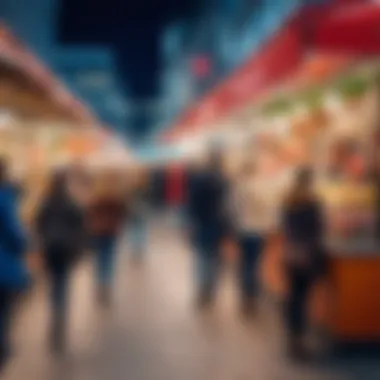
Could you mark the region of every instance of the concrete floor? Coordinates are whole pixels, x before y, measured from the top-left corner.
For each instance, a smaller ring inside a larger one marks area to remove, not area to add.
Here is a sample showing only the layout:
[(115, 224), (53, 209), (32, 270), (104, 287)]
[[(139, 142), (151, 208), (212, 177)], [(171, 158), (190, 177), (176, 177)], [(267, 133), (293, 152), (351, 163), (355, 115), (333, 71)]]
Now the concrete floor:
[(283, 355), (283, 343), (280, 317), (271, 302), (263, 301), (256, 318), (250, 324), (239, 319), (234, 298), (234, 284), (229, 275), (225, 275), (217, 304), (212, 313), (201, 315), (192, 308), (192, 266), (190, 254), (177, 232), (162, 219), (158, 226), (152, 229), (148, 255), (143, 265), (139, 267), (133, 266), (125, 244), (120, 251), (117, 285), (115, 289), (113, 310), (107, 313), (98, 311), (93, 295), (92, 269), (89, 262), (80, 267), (73, 277), (71, 307), (71, 325), (68, 352), (64, 358), (54, 359), (47, 350), (46, 337), (48, 314), (46, 304), (46, 292), (42, 286), (23, 307), (17, 322), (15, 334), (15, 357), (7, 369), (4, 380), (194, 380), (271, 380), (324, 379), (330, 380), (380, 379), (380, 359), (355, 359), (335, 361), (323, 366), (308, 367), (291, 365)]

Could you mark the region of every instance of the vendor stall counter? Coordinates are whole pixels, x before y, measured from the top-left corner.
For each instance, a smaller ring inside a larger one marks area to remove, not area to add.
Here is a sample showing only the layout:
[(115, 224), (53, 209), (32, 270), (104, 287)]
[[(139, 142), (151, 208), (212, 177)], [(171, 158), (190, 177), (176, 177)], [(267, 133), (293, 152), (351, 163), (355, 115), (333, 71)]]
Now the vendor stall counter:
[[(309, 313), (312, 325), (321, 327), (328, 332), (333, 342), (340, 343), (380, 343), (380, 244), (368, 240), (366, 241), (348, 241), (344, 243), (330, 243), (328, 249), (329, 261), (328, 265), (327, 276), (317, 283), (310, 301)], [(287, 285), (282, 262), (283, 249), (282, 238), (274, 235), (268, 242), (264, 255), (262, 270), (263, 281), (266, 291), (278, 298), (283, 298), (286, 292)]]
[(328, 327), (333, 339), (343, 342), (380, 342), (380, 244), (373, 241), (363, 241), (341, 244), (330, 244), (330, 262), (328, 274), (328, 280), (330, 292), (328, 299), (327, 317)]

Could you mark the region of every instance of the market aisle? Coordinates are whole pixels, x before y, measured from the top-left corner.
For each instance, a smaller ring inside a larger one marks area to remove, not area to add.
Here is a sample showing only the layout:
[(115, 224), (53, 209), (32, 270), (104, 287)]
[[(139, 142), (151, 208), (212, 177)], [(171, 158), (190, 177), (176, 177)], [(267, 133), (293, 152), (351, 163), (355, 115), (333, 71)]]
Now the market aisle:
[[(307, 368), (292, 368), (282, 356), (281, 333), (280, 325), (272, 306), (264, 303), (255, 321), (250, 324), (244, 324), (239, 320), (233, 300), (233, 282), (229, 280), (223, 282), (222, 293), (215, 311), (207, 315), (200, 316), (192, 309), (191, 274), (191, 263), (188, 250), (181, 242), (179, 234), (162, 220), (153, 229), (148, 260), (142, 267), (133, 267), (124, 244), (121, 249), (118, 282), (113, 312), (99, 314), (93, 302), (91, 267), (88, 263), (78, 270), (73, 286), (72, 315), (72, 326), (70, 334), (70, 351), (65, 359), (60, 362), (54, 361), (47, 350), (45, 342), (47, 314), (44, 298), (44, 291), (37, 292), (21, 317), (17, 331), (17, 357), (10, 366), (5, 380), (102, 380), (106, 379), (113, 380), (240, 380), (357, 379), (364, 377), (354, 373), (363, 365), (370, 370), (369, 363), (355, 363), (349, 368), (319, 370)], [(380, 367), (373, 366), (373, 376), (365, 379), (380, 379)]]

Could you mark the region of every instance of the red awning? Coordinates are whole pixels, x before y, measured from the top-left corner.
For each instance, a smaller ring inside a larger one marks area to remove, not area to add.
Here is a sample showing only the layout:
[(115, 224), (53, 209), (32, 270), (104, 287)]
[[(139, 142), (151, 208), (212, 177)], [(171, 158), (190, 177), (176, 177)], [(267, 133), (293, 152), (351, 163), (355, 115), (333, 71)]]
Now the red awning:
[(317, 48), (329, 50), (336, 50), (348, 52), (358, 55), (369, 54), (380, 54), (380, 3), (362, 3), (343, 7), (332, 13), (321, 22), (315, 32), (314, 43)]

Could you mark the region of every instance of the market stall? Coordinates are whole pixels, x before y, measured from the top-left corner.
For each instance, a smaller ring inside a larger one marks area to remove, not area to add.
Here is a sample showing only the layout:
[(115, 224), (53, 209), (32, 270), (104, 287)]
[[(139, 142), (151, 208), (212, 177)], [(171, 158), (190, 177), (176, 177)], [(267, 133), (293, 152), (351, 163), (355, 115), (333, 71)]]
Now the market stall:
[[(377, 82), (379, 67), (377, 61), (369, 64), (361, 64), (329, 81), (326, 85), (287, 92), (286, 97), (281, 93), (269, 100), (259, 109), (255, 109), (251, 116), (258, 121), (251, 124), (265, 126), (256, 130), (256, 139), (259, 143), (252, 152), (258, 165), (258, 174), (263, 182), (269, 179), (280, 194), (284, 194), (288, 184), (289, 175), (295, 168), (305, 165), (312, 166), (317, 174), (318, 192), (325, 206), (326, 218), (326, 239), (330, 260), (327, 285), (328, 297), (319, 289), (311, 307), (312, 318), (326, 326), (334, 339), (340, 341), (371, 341), (380, 339), (380, 309), (376, 294), (380, 287), (380, 245), (376, 230), (378, 215), (376, 205), (378, 190), (373, 180), (374, 170), (378, 168), (373, 152), (377, 149), (374, 144), (380, 117), (378, 106), (380, 100)], [(263, 264), (263, 282), (270, 292), (280, 295), (286, 291), (286, 283), (281, 264), (282, 249), (281, 236), (275, 233), (268, 243)]]

